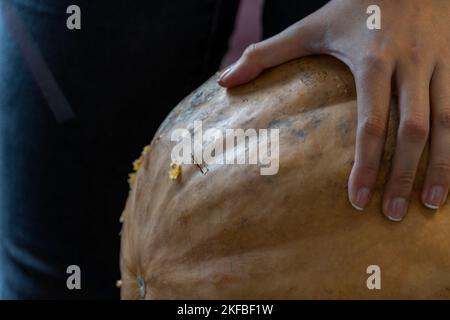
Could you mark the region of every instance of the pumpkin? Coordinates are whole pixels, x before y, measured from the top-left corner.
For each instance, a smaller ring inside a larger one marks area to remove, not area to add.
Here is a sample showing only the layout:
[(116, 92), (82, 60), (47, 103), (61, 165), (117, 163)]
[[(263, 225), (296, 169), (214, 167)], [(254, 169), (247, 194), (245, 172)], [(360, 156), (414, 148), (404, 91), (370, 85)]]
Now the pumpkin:
[[(227, 90), (217, 85), (217, 74), (182, 101), (171, 113), (158, 130), (149, 148), (141, 158), (125, 209), (121, 248), (122, 299), (379, 299), (450, 298), (450, 210), (446, 205), (437, 212), (426, 208), (420, 202), (420, 193), (426, 162), (426, 154), (422, 159), (408, 214), (402, 223), (391, 222), (382, 215), (380, 197), (393, 152), (397, 122), (396, 108), (392, 108), (387, 141), (375, 194), (367, 208), (361, 213), (352, 208), (347, 197), (347, 182), (353, 161), (357, 116), (354, 79), (347, 67), (335, 59), (327, 56), (314, 56), (292, 61), (267, 71), (251, 83)], [(200, 164), (174, 164), (170, 156), (175, 144), (170, 135), (176, 128), (191, 128), (195, 120), (202, 120), (204, 129), (211, 128), (279, 128), (279, 171), (272, 175), (262, 175), (258, 165), (210, 165), (203, 171)], [(378, 281), (375, 288), (371, 285), (374, 275)]]

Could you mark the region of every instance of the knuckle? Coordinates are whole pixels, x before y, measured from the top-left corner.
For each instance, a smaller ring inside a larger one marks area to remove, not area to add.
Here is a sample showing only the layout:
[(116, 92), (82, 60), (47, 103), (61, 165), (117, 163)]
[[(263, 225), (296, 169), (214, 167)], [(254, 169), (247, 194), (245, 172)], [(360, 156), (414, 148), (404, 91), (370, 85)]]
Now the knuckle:
[(438, 161), (430, 164), (430, 169), (435, 175), (440, 177), (444, 177), (448, 179), (450, 176), (450, 161)]
[(376, 177), (378, 172), (378, 165), (374, 163), (369, 163), (361, 163), (357, 168), (358, 173), (359, 171), (359, 175), (362, 179), (366, 179), (372, 177)]
[(363, 133), (376, 138), (380, 139), (384, 139), (386, 132), (386, 122), (384, 118), (379, 115), (375, 114), (371, 114), (366, 117), (361, 121), (360, 125), (360, 129)]
[(407, 55), (408, 58), (410, 62), (411, 62), (415, 65), (420, 65), (424, 60), (424, 52), (420, 51), (417, 47), (414, 47), (410, 49)]
[(366, 55), (361, 59), (360, 63), (361, 69), (363, 73), (372, 72), (384, 72), (388, 71), (389, 67), (389, 60), (386, 54), (380, 51), (376, 51)]
[(430, 50), (427, 50), (425, 45), (423, 41), (419, 40), (414, 40), (406, 51), (406, 59), (408, 60), (415, 65), (419, 65), (426, 61), (431, 57), (429, 51)]
[(403, 121), (400, 127), (400, 135), (409, 140), (422, 142), (426, 140), (428, 136), (429, 132), (429, 126), (427, 122), (424, 117), (411, 117)]
[(261, 50), (260, 46), (258, 43), (255, 43), (251, 44), (245, 49), (244, 54), (243, 54), (246, 59), (253, 61), (259, 61), (260, 54)]
[(393, 177), (392, 181), (396, 188), (405, 190), (409, 190), (414, 182), (415, 174), (414, 172), (407, 171), (403, 171), (393, 175)]
[(438, 113), (437, 117), (438, 123), (440, 126), (446, 129), (450, 129), (450, 107), (448, 107), (443, 110), (439, 112)]

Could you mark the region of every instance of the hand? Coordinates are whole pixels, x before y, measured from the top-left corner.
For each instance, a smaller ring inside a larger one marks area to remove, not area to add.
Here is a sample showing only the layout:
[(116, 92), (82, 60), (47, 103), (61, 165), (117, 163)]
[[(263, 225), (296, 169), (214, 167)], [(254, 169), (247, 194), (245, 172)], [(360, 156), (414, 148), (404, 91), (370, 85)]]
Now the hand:
[[(250, 81), (265, 69), (292, 59), (312, 54), (328, 54), (336, 57), (348, 65), (355, 78), (357, 91), (358, 121), (355, 161), (349, 180), (349, 199), (355, 208), (362, 210), (370, 200), (378, 172), (386, 136), (391, 94), (391, 84), (395, 85), (399, 99), (400, 122), (392, 168), (383, 197), (383, 213), (392, 220), (399, 221), (405, 216), (416, 172), (421, 155), (430, 134), (430, 157), (421, 199), (426, 207), (436, 209), (445, 203), (448, 194), (450, 179), (450, 0), (359, 0), (333, 0), (321, 9), (273, 37), (262, 42), (249, 46), (240, 59), (224, 72), (219, 80), (221, 86), (232, 87)], [(376, 3), (381, 9), (381, 30), (370, 30), (366, 27), (367, 7)]]

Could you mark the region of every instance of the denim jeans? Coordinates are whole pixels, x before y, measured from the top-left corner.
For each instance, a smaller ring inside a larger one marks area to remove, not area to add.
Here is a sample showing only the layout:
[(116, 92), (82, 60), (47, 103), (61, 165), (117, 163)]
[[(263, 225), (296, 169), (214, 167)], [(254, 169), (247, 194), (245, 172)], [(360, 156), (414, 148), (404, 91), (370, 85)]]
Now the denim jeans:
[[(178, 101), (203, 82), (218, 69), (232, 31), (239, 0), (152, 1), (144, 0), (121, 1), (81, 0), (0, 0), (0, 299), (114, 299), (120, 296), (114, 282), (119, 278), (119, 219), (128, 191), (127, 177), (133, 159), (138, 157), (143, 146), (149, 143), (159, 124)], [(35, 54), (24, 47), (14, 30), (14, 19), (6, 17), (5, 3), (15, 13), (68, 103), (74, 118), (59, 122), (51, 108), (52, 92), (45, 89), (29, 55)], [(273, 19), (265, 13), (266, 34), (275, 33), (310, 12), (304, 9), (294, 12), (291, 5), (295, 0), (267, 1), (266, 8), (279, 8)], [(66, 28), (66, 8), (71, 4), (78, 4), (82, 11), (82, 29), (76, 31)], [(68, 290), (66, 268), (77, 264), (81, 270), (81, 290)], [(327, 1), (309, 1), (315, 9)]]

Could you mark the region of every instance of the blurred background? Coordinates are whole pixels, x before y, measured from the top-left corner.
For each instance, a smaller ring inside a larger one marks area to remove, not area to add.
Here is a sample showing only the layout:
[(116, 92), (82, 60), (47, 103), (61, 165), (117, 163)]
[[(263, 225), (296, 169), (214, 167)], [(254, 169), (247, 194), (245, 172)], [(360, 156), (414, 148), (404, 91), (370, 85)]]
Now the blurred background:
[(222, 68), (224, 68), (237, 60), (248, 45), (260, 41), (262, 37), (262, 12), (263, 0), (241, 0), (240, 3), (236, 19), (234, 30), (229, 42), (229, 49), (222, 62)]

